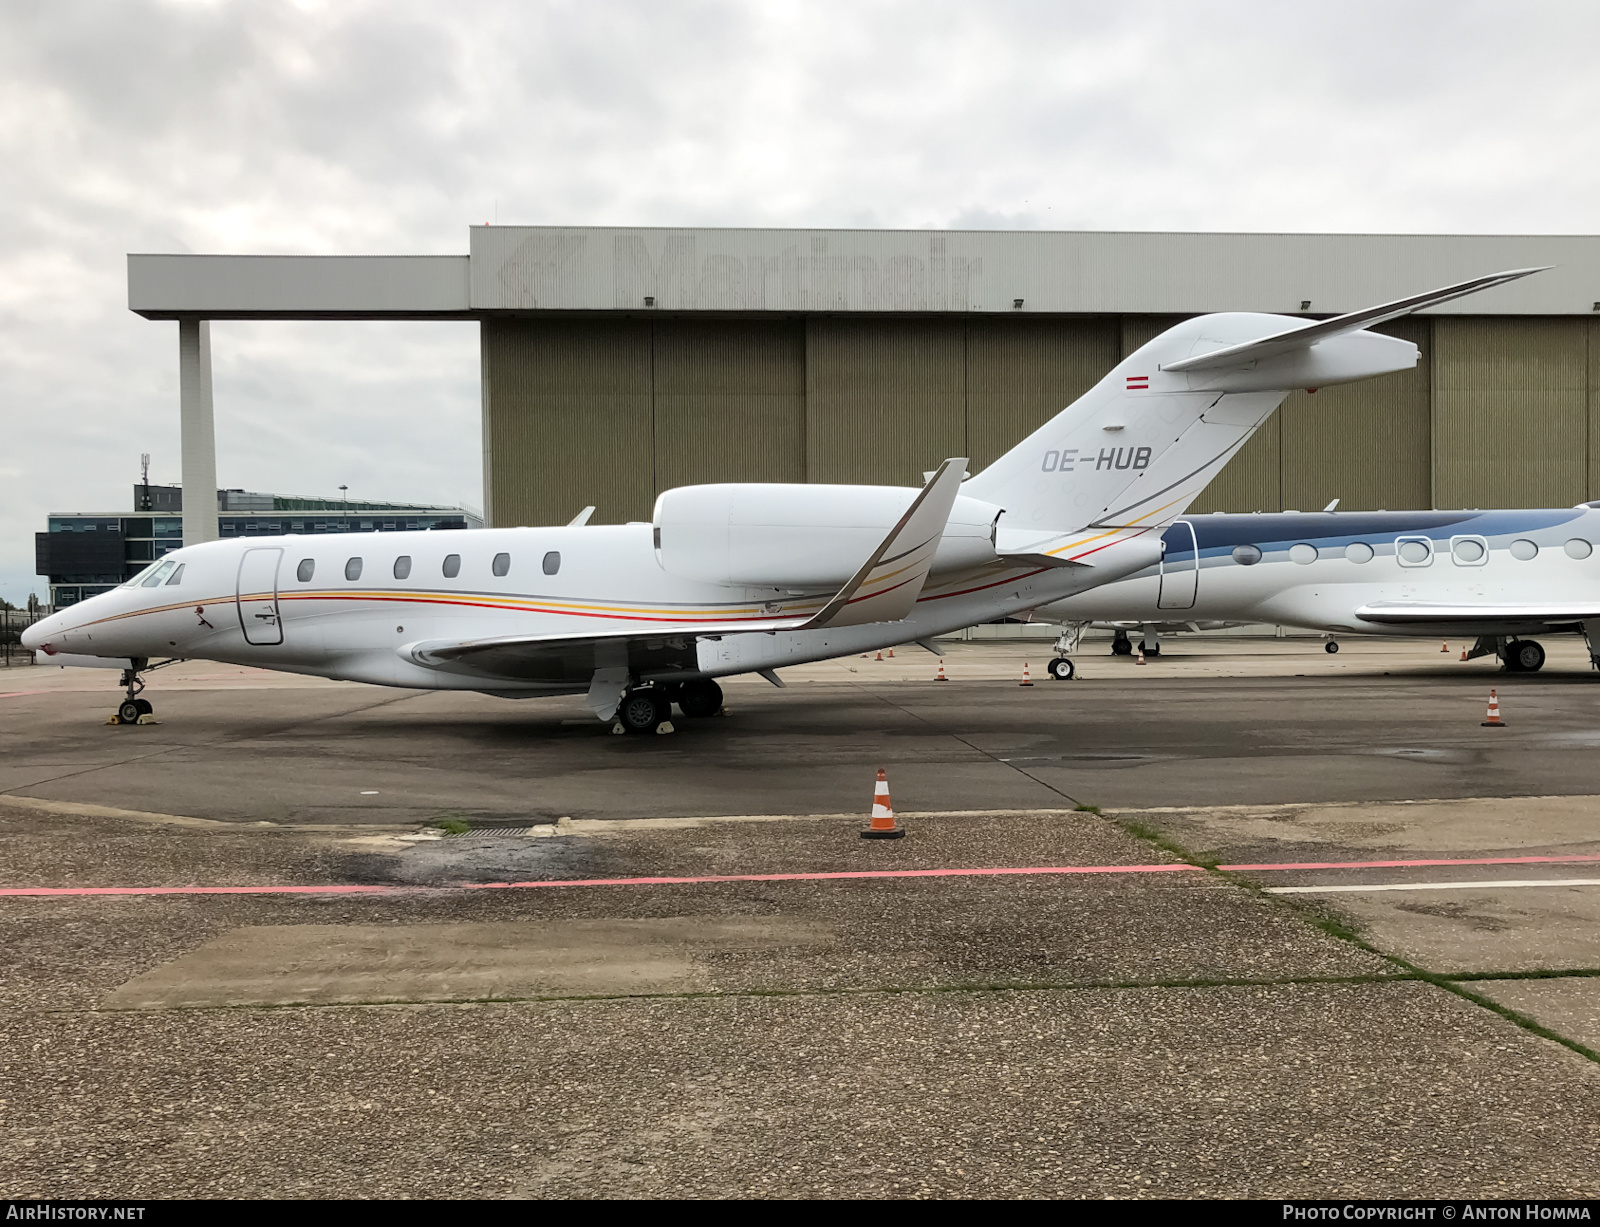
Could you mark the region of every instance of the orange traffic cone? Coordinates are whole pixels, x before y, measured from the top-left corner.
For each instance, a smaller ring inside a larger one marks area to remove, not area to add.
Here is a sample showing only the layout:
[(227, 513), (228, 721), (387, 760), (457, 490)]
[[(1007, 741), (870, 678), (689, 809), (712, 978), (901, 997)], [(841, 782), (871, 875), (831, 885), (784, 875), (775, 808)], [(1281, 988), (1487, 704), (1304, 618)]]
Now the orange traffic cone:
[(888, 788), (885, 771), (879, 768), (877, 777), (869, 827), (860, 832), (861, 837), (867, 839), (896, 839), (904, 836), (905, 829), (897, 827)]
[(940, 657), (937, 673), (934, 682), (944, 682), (948, 680), (944, 672), (943, 659)]
[(880, 662), (884, 660), (883, 652), (879, 650), (876, 656), (876, 661)]
[(893, 659), (894, 655), (893, 647), (888, 649), (888, 658)]
[(1142, 642), (1135, 663), (1140, 666), (1147, 664), (1144, 648)]
[(1464, 645), (1461, 655), (1460, 661), (1465, 662), (1469, 660), (1467, 649)]
[(1020, 686), (1025, 687), (1033, 687), (1030, 677), (1028, 663), (1025, 661), (1023, 666), (1022, 679)]
[(1495, 689), (1491, 689), (1486, 719), (1480, 726), (1485, 727), (1506, 727), (1499, 714), (1499, 706)]
[(1447, 654), (1449, 650), (1447, 641), (1442, 643), (1441, 649), (1441, 653)]

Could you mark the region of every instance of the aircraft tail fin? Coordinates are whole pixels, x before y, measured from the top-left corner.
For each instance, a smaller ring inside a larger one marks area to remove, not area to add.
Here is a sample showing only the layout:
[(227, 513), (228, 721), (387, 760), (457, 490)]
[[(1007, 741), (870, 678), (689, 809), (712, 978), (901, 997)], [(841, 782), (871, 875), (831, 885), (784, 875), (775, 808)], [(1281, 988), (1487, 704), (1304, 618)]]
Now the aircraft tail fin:
[(1226, 313), (1197, 317), (1174, 326), (1127, 357), (1100, 383), (963, 486), (963, 494), (1006, 508), (999, 528), (1037, 532), (1159, 528), (1177, 518), (1292, 390), (1322, 387), (1410, 369), (1421, 355), (1411, 342), (1364, 330), (1368, 326), (1541, 271), (1522, 269), (1486, 276), (1323, 321), (1250, 313)]

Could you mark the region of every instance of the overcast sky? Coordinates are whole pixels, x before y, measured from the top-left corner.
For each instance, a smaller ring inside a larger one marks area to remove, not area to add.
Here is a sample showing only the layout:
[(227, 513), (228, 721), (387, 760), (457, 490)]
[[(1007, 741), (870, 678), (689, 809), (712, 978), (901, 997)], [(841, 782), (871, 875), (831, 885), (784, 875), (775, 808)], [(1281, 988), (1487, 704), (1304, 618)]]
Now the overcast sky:
[[(153, 453), (153, 480), (179, 479), (175, 323), (148, 323), (126, 311), (126, 252), (465, 253), (469, 224), (499, 223), (1532, 233), (1596, 233), (1600, 193), (1600, 5), (1527, 3), (969, 3), (568, 3), (0, 0), (0, 595), (19, 604), (33, 588), (33, 536), (50, 510), (128, 509), (141, 451)], [(445, 324), (217, 323), (212, 327), (220, 484), (285, 492), (481, 504), (476, 326)]]

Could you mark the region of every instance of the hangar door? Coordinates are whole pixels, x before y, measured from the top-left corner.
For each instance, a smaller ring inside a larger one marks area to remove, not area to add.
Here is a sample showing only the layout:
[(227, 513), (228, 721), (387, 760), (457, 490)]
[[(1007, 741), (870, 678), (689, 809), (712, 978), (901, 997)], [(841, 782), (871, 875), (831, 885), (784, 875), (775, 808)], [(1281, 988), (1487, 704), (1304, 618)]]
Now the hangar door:
[(283, 643), (283, 633), (279, 613), (276, 584), (279, 565), (283, 552), (281, 548), (256, 548), (245, 551), (239, 568), (236, 593), (238, 614), (246, 641), (257, 645), (274, 645)]
[(1163, 536), (1164, 551), (1161, 562), (1158, 607), (1162, 609), (1191, 609), (1195, 604), (1197, 595), (1198, 553), (1195, 533), (1192, 523), (1179, 519)]

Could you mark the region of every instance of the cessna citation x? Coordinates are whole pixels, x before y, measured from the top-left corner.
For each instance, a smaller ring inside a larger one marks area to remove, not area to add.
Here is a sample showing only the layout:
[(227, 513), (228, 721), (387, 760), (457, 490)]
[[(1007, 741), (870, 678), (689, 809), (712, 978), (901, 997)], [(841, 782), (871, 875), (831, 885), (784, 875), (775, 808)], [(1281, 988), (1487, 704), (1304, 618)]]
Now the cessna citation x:
[[(1144, 571), (1040, 611), (1067, 626), (1048, 671), (1059, 679), (1075, 672), (1066, 656), (1089, 621), (1144, 627), (1144, 651), (1155, 655), (1159, 630), (1222, 624), (1271, 623), (1319, 629), (1329, 634), (1328, 651), (1337, 651), (1336, 633), (1475, 637), (1467, 658), (1496, 654), (1508, 672), (1533, 672), (1542, 667), (1546, 654), (1533, 635), (1574, 631), (1585, 636), (1592, 662), (1600, 666), (1600, 574), (1592, 557), (1600, 538), (1600, 503), (1573, 508), (1528, 510), (1292, 513), (1199, 516), (1175, 521), (1164, 533), (1164, 558)], [(1133, 647), (1120, 627), (1112, 651), (1128, 655)]]
[(61, 663), (113, 663), (123, 669), (122, 722), (150, 715), (141, 675), (169, 659), (201, 659), (408, 688), (470, 690), (511, 698), (581, 693), (597, 718), (634, 733), (657, 730), (675, 702), (690, 717), (720, 711), (718, 677), (756, 671), (780, 686), (775, 668), (916, 641), (1029, 610), (1156, 566), (1164, 531), (1290, 392), (1412, 369), (1420, 356), (1413, 345), (1365, 327), (1527, 275), (1530, 269), (1501, 273), (1324, 321), (1250, 313), (1212, 314), (1177, 324), (1129, 356), (1097, 385), (981, 473), (967, 478), (964, 459), (946, 459), (920, 489), (839, 485), (719, 484), (676, 488), (659, 495), (650, 524), (283, 537), (207, 542), (174, 551), (123, 585), (51, 616), (24, 632), (24, 643)]

